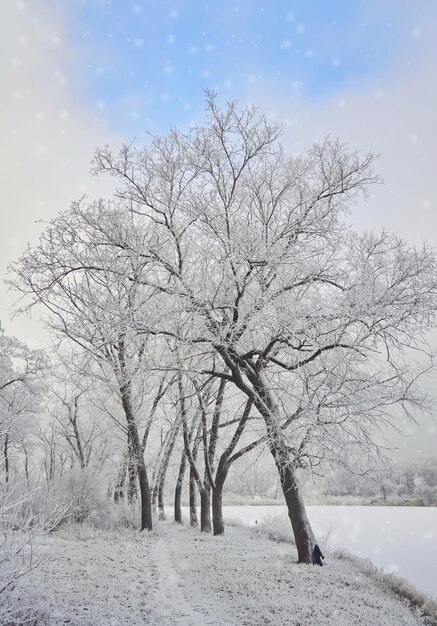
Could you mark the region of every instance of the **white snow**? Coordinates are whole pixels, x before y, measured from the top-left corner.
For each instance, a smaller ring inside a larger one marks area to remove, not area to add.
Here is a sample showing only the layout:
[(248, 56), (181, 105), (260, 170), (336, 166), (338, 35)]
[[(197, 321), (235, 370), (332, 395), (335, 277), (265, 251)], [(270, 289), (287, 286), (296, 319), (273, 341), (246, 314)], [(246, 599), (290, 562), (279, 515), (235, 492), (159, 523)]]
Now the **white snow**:
[[(308, 506), (307, 512), (316, 535), (322, 542), (325, 537), (329, 548), (341, 547), (358, 556), (368, 558), (377, 566), (406, 579), (420, 590), (437, 597), (437, 507), (409, 507), (393, 506), (389, 507), (371, 506)], [(258, 506), (224, 507), (224, 517), (230, 519), (240, 519), (243, 523), (252, 525), (266, 517), (280, 514), (286, 516), (286, 507)]]
[(85, 527), (72, 527), (43, 538), (41, 563), (33, 572), (17, 581), (13, 596), (24, 598), (32, 607), (46, 610), (47, 619), (37, 624), (81, 626), (135, 626), (139, 625), (224, 626), (246, 625), (341, 626), (415, 626), (424, 622), (401, 600), (347, 561), (330, 558), (324, 568), (297, 565), (293, 548), (288, 544), (269, 541), (244, 528), (229, 528), (225, 537), (214, 537), (189, 528), (163, 523), (151, 534), (125, 530), (108, 532)]

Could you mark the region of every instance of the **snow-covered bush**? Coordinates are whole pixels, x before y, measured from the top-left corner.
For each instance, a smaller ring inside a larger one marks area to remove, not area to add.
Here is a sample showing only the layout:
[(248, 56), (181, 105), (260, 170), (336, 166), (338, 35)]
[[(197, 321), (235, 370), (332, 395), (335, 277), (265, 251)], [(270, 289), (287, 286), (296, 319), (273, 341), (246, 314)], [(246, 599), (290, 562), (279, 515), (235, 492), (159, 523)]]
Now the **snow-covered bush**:
[(108, 514), (109, 504), (103, 487), (104, 481), (90, 469), (82, 470), (77, 468), (50, 483), (48, 488), (39, 490), (35, 493), (31, 503), (34, 516), (38, 518), (46, 517), (50, 520), (56, 519), (56, 526), (69, 521), (72, 522), (81, 523), (91, 518), (96, 522)]
[(289, 519), (286, 513), (269, 513), (257, 522), (257, 530), (263, 535), (276, 542), (289, 542), (293, 543), (293, 535)]
[(32, 494), (26, 492), (18, 487), (14, 489), (4, 485), (0, 490), (0, 626), (18, 626), (42, 624), (40, 617), (31, 608), (16, 600), (12, 601), (10, 594), (15, 585), (16, 580), (30, 571), (35, 565), (37, 561), (37, 535), (42, 530), (34, 516), (30, 505)]

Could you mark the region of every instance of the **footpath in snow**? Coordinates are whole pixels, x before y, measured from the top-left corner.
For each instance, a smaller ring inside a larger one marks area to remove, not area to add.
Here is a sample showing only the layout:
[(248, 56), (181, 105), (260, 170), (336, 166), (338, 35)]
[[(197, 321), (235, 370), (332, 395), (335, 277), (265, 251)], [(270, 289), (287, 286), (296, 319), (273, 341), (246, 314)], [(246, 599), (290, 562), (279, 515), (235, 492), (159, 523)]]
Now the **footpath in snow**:
[(411, 626), (424, 624), (418, 614), (399, 598), (346, 560), (328, 557), (325, 568), (297, 565), (294, 549), (289, 544), (279, 544), (264, 538), (245, 528), (228, 528), (225, 537), (214, 537), (189, 528), (163, 523), (151, 534), (125, 530), (108, 532), (85, 527), (71, 527), (45, 537), (39, 551), (41, 562), (32, 572), (18, 580), (14, 593), (46, 616), (37, 625), (104, 626), (176, 625), (191, 626), (255, 626), (259, 625), (292, 626)]

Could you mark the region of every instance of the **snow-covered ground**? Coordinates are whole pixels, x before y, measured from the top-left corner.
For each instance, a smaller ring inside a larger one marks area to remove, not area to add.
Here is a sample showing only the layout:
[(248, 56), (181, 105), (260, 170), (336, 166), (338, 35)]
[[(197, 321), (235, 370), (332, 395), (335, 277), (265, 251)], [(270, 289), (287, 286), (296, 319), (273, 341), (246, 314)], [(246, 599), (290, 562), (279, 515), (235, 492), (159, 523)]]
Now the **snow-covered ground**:
[(35, 609), (45, 612), (47, 617), (37, 624), (81, 626), (135, 626), (139, 625), (228, 626), (247, 625), (334, 626), (412, 626), (422, 624), (421, 618), (400, 599), (348, 561), (330, 558), (324, 568), (296, 565), (296, 556), (289, 544), (272, 542), (245, 528), (229, 528), (225, 537), (215, 537), (169, 523), (161, 523), (153, 534), (124, 530), (110, 532), (75, 526), (43, 538), (40, 566), (18, 581), (13, 593)]
[[(341, 547), (358, 556), (368, 558), (377, 566), (408, 580), (420, 590), (437, 597), (437, 508), (433, 507), (312, 506), (311, 506), (307, 508), (309, 517), (317, 536), (322, 539), (327, 538), (328, 548)], [(281, 515), (286, 517), (286, 507), (243, 506), (239, 507), (228, 506), (224, 510), (225, 519), (238, 519), (247, 524), (252, 525), (266, 517)]]

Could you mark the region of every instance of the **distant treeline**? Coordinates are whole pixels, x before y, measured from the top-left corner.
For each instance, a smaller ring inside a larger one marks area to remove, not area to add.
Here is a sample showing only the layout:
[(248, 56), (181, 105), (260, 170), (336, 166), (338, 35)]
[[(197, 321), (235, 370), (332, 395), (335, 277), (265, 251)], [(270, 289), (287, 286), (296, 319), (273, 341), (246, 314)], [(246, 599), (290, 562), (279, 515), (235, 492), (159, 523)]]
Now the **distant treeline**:
[(398, 464), (389, 469), (370, 473), (363, 476), (341, 471), (332, 476), (325, 484), (323, 491), (313, 496), (321, 495), (325, 497), (340, 497), (351, 496), (359, 498), (368, 498), (388, 503), (406, 503), (429, 506), (437, 506), (437, 458), (428, 457), (412, 462)]

